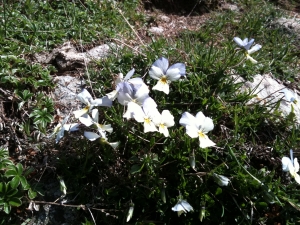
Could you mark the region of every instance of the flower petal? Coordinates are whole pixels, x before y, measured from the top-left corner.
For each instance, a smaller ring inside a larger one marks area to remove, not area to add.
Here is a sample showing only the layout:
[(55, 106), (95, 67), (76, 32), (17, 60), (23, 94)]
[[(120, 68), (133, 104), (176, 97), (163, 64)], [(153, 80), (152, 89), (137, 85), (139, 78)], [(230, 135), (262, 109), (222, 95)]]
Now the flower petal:
[(205, 148), (210, 147), (216, 145), (214, 142), (209, 139), (207, 135), (204, 134), (204, 135), (199, 136), (200, 148)]
[(78, 118), (82, 116), (88, 112), (90, 108), (90, 106), (86, 106), (85, 108), (79, 110), (73, 111), (73, 113), (76, 119), (77, 118)]
[(112, 101), (114, 101), (118, 96), (118, 92), (119, 91), (115, 90), (111, 92), (106, 94), (107, 97)]
[(300, 178), (299, 174), (295, 173), (295, 174), (294, 178), (297, 183), (300, 184)]
[(299, 171), (299, 164), (297, 158), (294, 158), (294, 169), (296, 173)]
[(186, 128), (186, 132), (191, 138), (195, 138), (199, 136), (198, 134), (198, 130), (196, 126), (192, 125), (187, 125)]
[(187, 125), (194, 126), (195, 126), (197, 122), (196, 123), (196, 118), (191, 114), (188, 112), (184, 112), (186, 113), (183, 113), (181, 118), (179, 122), (182, 126), (186, 127)]
[(96, 106), (104, 106), (111, 107), (112, 105), (112, 100), (109, 99), (108, 96), (104, 96), (104, 97), (93, 100), (91, 100), (91, 105)]
[(152, 119), (147, 118), (145, 119), (144, 120), (144, 133), (150, 132), (154, 132), (158, 130), (157, 129), (155, 125), (151, 120)]
[(258, 44), (256, 44), (256, 45), (251, 48), (251, 49), (247, 51), (249, 55), (250, 54), (251, 54), (261, 49), (262, 46)]
[(161, 120), (162, 120), (161, 122), (165, 124), (168, 127), (174, 126), (175, 122), (174, 121), (174, 117), (170, 112), (169, 110), (163, 110), (161, 116)]
[(92, 118), (94, 122), (98, 123), (99, 115), (98, 109), (93, 109), (92, 112)]
[(97, 134), (93, 132), (85, 131), (84, 132), (84, 136), (91, 141), (95, 141), (97, 139), (101, 137)]
[(159, 126), (159, 133), (162, 133), (165, 137), (169, 137), (169, 132), (167, 126), (165, 126), (162, 124), (160, 125)]
[(152, 65), (149, 71), (149, 74), (151, 78), (158, 80), (164, 75), (164, 73), (162, 69), (158, 67)]
[(181, 76), (185, 76), (186, 72), (186, 67), (184, 63), (176, 63), (171, 66), (169, 68), (166, 73), (167, 76), (169, 74), (169, 70), (176, 69), (174, 68), (178, 69)]
[(250, 50), (249, 49), (253, 43), (254, 41), (254, 39), (251, 39), (248, 43), (248, 37), (247, 40), (245, 44), (244, 43), (244, 47), (246, 50)]
[(169, 64), (168, 59), (167, 59), (163, 57), (160, 58), (153, 63), (153, 66), (160, 68), (162, 70), (163, 74), (165, 74), (169, 66)]
[(166, 73), (167, 79), (169, 81), (174, 81), (179, 80), (181, 76), (180, 71), (178, 68), (169, 68)]
[(144, 122), (145, 113), (144, 112), (142, 108), (137, 104), (133, 102), (129, 102), (127, 108), (127, 110), (123, 116), (123, 117), (128, 119), (133, 118), (138, 122)]
[(283, 157), (281, 161), (282, 161), (282, 169), (284, 172), (288, 172), (289, 170), (289, 164), (293, 165), (292, 164), (292, 162), (290, 158), (288, 157)]
[(156, 85), (152, 88), (152, 90), (156, 90), (164, 92), (165, 94), (169, 94), (169, 84), (167, 82), (163, 82), (160, 80), (159, 80)]
[(56, 136), (56, 144), (61, 140), (59, 139), (63, 138), (65, 129), (64, 128), (63, 126), (58, 132)]
[(86, 126), (88, 126), (88, 127), (92, 125), (93, 123), (93, 122), (92, 118), (88, 115), (84, 115), (84, 116), (79, 117), (79, 121)]
[(243, 47), (244, 47), (244, 42), (238, 37), (234, 37), (233, 39), (236, 43), (238, 46)]
[(93, 99), (91, 95), (86, 89), (82, 89), (82, 90), (77, 96), (77, 97), (79, 100), (87, 105), (89, 105), (91, 100)]
[(135, 71), (134, 67), (133, 69), (129, 71), (126, 75), (124, 79), (125, 81), (130, 79), (131, 77), (131, 75), (132, 77)]

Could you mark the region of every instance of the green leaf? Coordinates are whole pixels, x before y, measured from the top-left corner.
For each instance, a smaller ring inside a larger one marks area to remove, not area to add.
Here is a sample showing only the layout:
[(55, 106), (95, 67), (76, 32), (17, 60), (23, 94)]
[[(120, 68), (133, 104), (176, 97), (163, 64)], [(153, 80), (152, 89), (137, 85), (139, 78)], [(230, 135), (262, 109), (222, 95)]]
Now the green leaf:
[(30, 187), (30, 186), (27, 181), (25, 177), (24, 176), (20, 176), (20, 178), (21, 184), (24, 190), (28, 190)]
[(17, 194), (18, 193), (18, 189), (10, 189), (6, 192), (6, 196), (13, 196)]
[(20, 181), (20, 177), (19, 176), (15, 176), (10, 182), (10, 186), (13, 188), (17, 188), (18, 184), (19, 186)]
[(34, 191), (30, 188), (28, 191), (28, 195), (30, 199), (34, 199), (37, 195), (37, 192)]
[(216, 191), (215, 195), (218, 195), (222, 193), (222, 188), (218, 187)]
[(22, 164), (18, 163), (16, 166), (17, 170), (19, 175), (22, 175), (23, 171), (23, 167)]
[(130, 172), (132, 174), (134, 174), (140, 172), (143, 167), (143, 166), (136, 164), (132, 166)]
[(13, 197), (9, 199), (9, 205), (18, 207), (19, 206), (23, 203), (22, 202), (19, 198)]
[(4, 204), (3, 208), (5, 213), (8, 214), (9, 214), (11, 210), (11, 206), (7, 203), (4, 203)]
[(10, 169), (6, 171), (5, 174), (6, 177), (9, 177), (18, 175), (18, 172), (16, 170)]

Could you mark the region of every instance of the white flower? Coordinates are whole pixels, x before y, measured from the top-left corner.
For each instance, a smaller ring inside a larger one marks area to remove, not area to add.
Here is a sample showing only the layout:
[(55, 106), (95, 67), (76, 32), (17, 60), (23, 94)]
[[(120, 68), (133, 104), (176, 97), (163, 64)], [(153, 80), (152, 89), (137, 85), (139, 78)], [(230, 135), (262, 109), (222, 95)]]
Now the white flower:
[(106, 137), (102, 137), (96, 133), (88, 131), (84, 131), (84, 136), (91, 141), (94, 141), (100, 138), (100, 142), (106, 144), (110, 145), (111, 147), (115, 149), (116, 148), (119, 146), (119, 142), (108, 142)]
[(133, 215), (134, 209), (134, 203), (131, 203), (130, 207), (127, 214), (126, 222), (129, 222)]
[(151, 89), (155, 90), (162, 91), (167, 94), (169, 94), (169, 84), (173, 81), (174, 81), (178, 80), (181, 76), (185, 76), (185, 64), (183, 63), (177, 63), (169, 67), (169, 63), (167, 58), (162, 57), (160, 58), (154, 62), (149, 71), (149, 75), (154, 79), (158, 80), (158, 83)]
[(203, 113), (202, 112), (198, 112), (196, 116), (196, 117), (187, 112), (184, 112), (179, 122), (180, 124), (186, 128), (186, 133), (192, 138), (194, 138), (199, 137), (200, 147), (204, 148), (216, 145), (215, 144), (214, 142), (210, 140), (206, 134), (210, 131), (213, 130), (214, 126), (212, 119), (208, 117), (205, 117)]
[(298, 97), (296, 93), (297, 92), (293, 92), (287, 89), (283, 89), (281, 92), (282, 93), (284, 93), (285, 97), (286, 100), (291, 103), (297, 104), (298, 102)]
[(245, 55), (246, 53), (246, 59), (249, 59), (252, 63), (256, 64), (258, 62), (249, 55), (261, 49), (262, 46), (258, 44), (257, 44), (250, 49), (251, 45), (254, 43), (254, 39), (251, 39), (249, 42), (247, 37), (243, 40), (242, 40), (238, 37), (234, 37), (234, 39), (233, 39), (240, 47), (245, 49), (246, 50)]
[(78, 129), (79, 124), (78, 123), (66, 124), (69, 118), (69, 116), (65, 116), (67, 117), (60, 123), (55, 127), (53, 133), (48, 137), (51, 137), (56, 134), (56, 144), (61, 140), (59, 139), (63, 138), (65, 130), (66, 131), (71, 131), (69, 132), (77, 131)]
[(87, 105), (86, 107), (80, 110), (74, 111), (75, 118), (78, 118), (83, 115), (90, 111), (93, 107), (98, 106), (106, 106), (110, 107), (112, 106), (112, 102), (107, 96), (100, 98), (94, 100), (90, 94), (86, 89), (83, 89), (82, 92), (77, 95), (77, 98), (83, 103)]
[(157, 131), (157, 129), (153, 121), (154, 119), (155, 121), (155, 117), (159, 116), (159, 113), (156, 107), (156, 104), (151, 97), (150, 99), (150, 97), (146, 99), (143, 105), (143, 108), (137, 104), (133, 102), (130, 102), (128, 105), (128, 109), (129, 107), (132, 111), (132, 115), (133, 117), (137, 122), (144, 123), (144, 133), (148, 132), (152, 132)]
[(193, 211), (193, 207), (185, 200), (180, 199), (177, 204), (173, 207), (172, 208), (173, 211), (177, 211), (178, 216), (179, 216), (183, 213), (187, 213), (188, 212)]
[(162, 114), (157, 114), (153, 121), (154, 123), (159, 129), (158, 131), (163, 134), (164, 134), (165, 137), (168, 137), (169, 135), (168, 127), (172, 127), (175, 124), (173, 115), (171, 114), (169, 110), (164, 110), (163, 109)]
[(282, 168), (284, 172), (288, 172), (289, 171), (291, 175), (299, 185), (300, 183), (300, 177), (298, 173), (299, 171), (299, 164), (297, 158), (294, 158), (293, 160), (293, 150), (290, 150), (290, 158), (286, 157), (283, 157), (282, 160)]
[(93, 109), (92, 112), (92, 118), (88, 115), (86, 114), (80, 117), (79, 118), (80, 122), (89, 127), (89, 126), (94, 125), (97, 127), (98, 131), (101, 135), (101, 137), (106, 138), (106, 136), (105, 132), (113, 133), (113, 127), (112, 129), (111, 124), (103, 125), (104, 124), (99, 124), (98, 117), (99, 119), (99, 114), (98, 109)]
[(219, 186), (228, 186), (228, 185), (230, 181), (230, 179), (222, 175), (221, 175), (214, 173), (213, 174), (213, 175), (215, 179), (215, 180)]
[(116, 88), (115, 90), (107, 94), (106, 94), (110, 100), (114, 101), (118, 96), (119, 91), (118, 84), (122, 82), (127, 82), (131, 77), (134, 73), (135, 70), (134, 69), (130, 70), (126, 75), (124, 79), (122, 73), (119, 73), (117, 78), (114, 81), (114, 83)]

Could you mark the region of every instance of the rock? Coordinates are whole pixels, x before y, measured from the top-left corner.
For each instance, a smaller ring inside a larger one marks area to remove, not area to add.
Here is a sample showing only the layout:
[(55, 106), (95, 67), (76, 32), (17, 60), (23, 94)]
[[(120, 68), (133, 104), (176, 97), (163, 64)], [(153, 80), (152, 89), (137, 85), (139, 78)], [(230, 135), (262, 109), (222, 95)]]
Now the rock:
[(149, 29), (149, 33), (150, 32), (157, 35), (162, 35), (164, 31), (164, 29), (163, 28), (159, 26), (160, 27), (152, 27)]
[(79, 67), (83, 67), (92, 61), (102, 59), (108, 56), (112, 52), (116, 49), (120, 47), (113, 43), (97, 46), (85, 52), (78, 52), (74, 46), (70, 42), (66, 42), (61, 46), (57, 48), (53, 49), (52, 53), (38, 53), (34, 55), (36, 61), (40, 63), (44, 63), (46, 64), (51, 63), (55, 63), (59, 71), (63, 71), (72, 70)]
[[(235, 83), (243, 83), (240, 89), (241, 92), (249, 92), (257, 96), (253, 98), (246, 104), (259, 104), (265, 106), (270, 109), (280, 100), (280, 104), (278, 110), (281, 111), (284, 117), (288, 116), (291, 112), (293, 107), (297, 122), (300, 123), (300, 102), (298, 101), (294, 103), (291, 102), (286, 99), (283, 91), (288, 90), (293, 93), (295, 93), (291, 90), (290, 90), (285, 86), (276, 81), (272, 76), (268, 74), (262, 75), (259, 74), (254, 76), (253, 82), (247, 81), (240, 77), (234, 76)], [(296, 92), (295, 95), (296, 99), (300, 99)]]
[(172, 20), (167, 16), (163, 15), (159, 17), (159, 21), (160, 20), (166, 23), (168, 23)]
[(56, 87), (54, 91), (54, 100), (56, 104), (60, 110), (60, 113), (65, 116), (69, 114), (72, 109), (75, 110), (79, 108), (80, 108), (81, 104), (80, 102), (76, 101), (76, 96), (80, 91), (83, 84), (80, 80), (74, 77), (68, 75), (66, 76), (59, 76), (54, 78), (54, 82), (58, 83), (57, 84)]
[(279, 19), (274, 22), (282, 26), (283, 26), (288, 30), (294, 33), (296, 33), (298, 38), (300, 39), (300, 19), (298, 19), (294, 18), (294, 19), (281, 18)]
[(225, 10), (235, 11), (239, 11), (238, 7), (237, 6), (237, 5), (226, 3), (222, 5), (222, 8)]

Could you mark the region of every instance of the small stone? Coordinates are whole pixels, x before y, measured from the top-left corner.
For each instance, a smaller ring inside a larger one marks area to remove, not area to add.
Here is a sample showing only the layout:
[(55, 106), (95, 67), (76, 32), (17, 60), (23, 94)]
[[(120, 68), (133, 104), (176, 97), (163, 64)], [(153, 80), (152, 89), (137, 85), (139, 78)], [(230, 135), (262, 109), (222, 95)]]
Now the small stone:
[(150, 32), (157, 35), (162, 35), (164, 31), (165, 30), (161, 27), (152, 27), (149, 29), (149, 33)]

